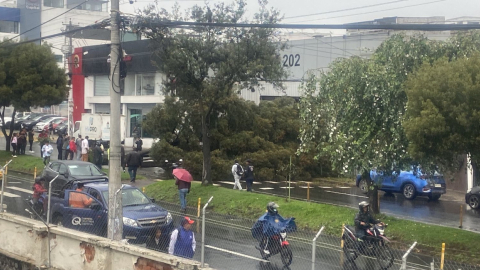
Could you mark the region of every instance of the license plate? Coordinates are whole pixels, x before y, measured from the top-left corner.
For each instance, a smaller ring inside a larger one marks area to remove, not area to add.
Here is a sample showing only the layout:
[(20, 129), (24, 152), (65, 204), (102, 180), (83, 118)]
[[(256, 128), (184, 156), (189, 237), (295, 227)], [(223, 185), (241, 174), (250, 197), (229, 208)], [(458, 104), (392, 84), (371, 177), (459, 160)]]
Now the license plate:
[(441, 184), (435, 184), (435, 187), (441, 187)]

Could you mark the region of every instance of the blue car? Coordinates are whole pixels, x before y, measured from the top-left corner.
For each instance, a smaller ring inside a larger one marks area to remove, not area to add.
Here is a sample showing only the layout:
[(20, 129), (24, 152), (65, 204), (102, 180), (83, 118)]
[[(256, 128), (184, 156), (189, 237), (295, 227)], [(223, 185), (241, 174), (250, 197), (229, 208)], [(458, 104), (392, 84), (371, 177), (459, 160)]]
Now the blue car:
[[(57, 196), (52, 196), (52, 222), (61, 226), (102, 236), (107, 236), (108, 214), (108, 182), (88, 182), (88, 180), (84, 182), (85, 188), (83, 192), (76, 191), (76, 182), (72, 181), (68, 187)], [(165, 209), (154, 203), (154, 200), (149, 198), (137, 188), (129, 185), (124, 185), (122, 192), (123, 218), (123, 238), (128, 239), (129, 243), (141, 244), (145, 243), (148, 238), (154, 234), (155, 228), (160, 227), (162, 231), (162, 237), (168, 238), (173, 229), (172, 215)], [(88, 207), (77, 207), (70, 205), (69, 200), (70, 196), (75, 193), (82, 193), (93, 200), (92, 204)]]
[[(446, 184), (443, 175), (436, 173), (432, 176), (428, 176), (420, 172), (408, 171), (400, 171), (399, 175), (395, 172), (391, 175), (385, 175), (380, 171), (372, 170), (370, 173), (371, 178), (374, 182), (379, 183), (379, 189), (388, 193), (402, 193), (405, 198), (412, 201), (417, 196), (428, 196), (430, 200), (438, 200), (441, 196), (441, 195), (446, 193)], [(357, 175), (356, 180), (356, 186), (360, 188), (366, 194), (368, 190), (367, 181), (360, 176), (362, 175)]]

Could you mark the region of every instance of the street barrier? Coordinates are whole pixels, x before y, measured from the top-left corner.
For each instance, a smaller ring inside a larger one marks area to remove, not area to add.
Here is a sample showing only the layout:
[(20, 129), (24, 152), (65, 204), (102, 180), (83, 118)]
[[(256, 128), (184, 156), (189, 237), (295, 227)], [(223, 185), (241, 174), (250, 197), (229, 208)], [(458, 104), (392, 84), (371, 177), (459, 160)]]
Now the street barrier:
[(407, 258), (410, 253), (415, 246), (416, 246), (417, 242), (414, 242), (410, 248), (408, 250), (403, 256), (402, 259), (402, 263), (401, 270), (407, 270)]
[(4, 191), (7, 179), (7, 172), (8, 166), (13, 160), (13, 159), (9, 161), (2, 167), (1, 172), (2, 170), (2, 182), (1, 187), (0, 204), (0, 212), (2, 212), (3, 214), (4, 208), (3, 200), (4, 198)]

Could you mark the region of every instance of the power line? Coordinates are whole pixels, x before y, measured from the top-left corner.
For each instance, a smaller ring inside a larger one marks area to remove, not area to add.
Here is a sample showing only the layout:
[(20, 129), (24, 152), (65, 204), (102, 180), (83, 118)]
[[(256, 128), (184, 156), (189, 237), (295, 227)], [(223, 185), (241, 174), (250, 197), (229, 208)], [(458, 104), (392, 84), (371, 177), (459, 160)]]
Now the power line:
[(347, 17), (375, 13), (379, 12), (388, 11), (406, 8), (413, 7), (430, 4), (434, 3), (443, 2), (447, 0), (436, 0), (438, 1), (434, 1), (423, 3), (417, 4), (400, 7), (393, 8), (380, 10), (367, 12), (353, 14), (337, 16), (323, 18), (317, 19), (304, 20), (295, 22), (293, 23), (299, 23), (313, 21), (323, 20), (330, 19)]
[(73, 7), (70, 9), (48, 20), (36, 26), (9, 39), (4, 41), (1, 43), (0, 44), (1, 45), (16, 38), (37, 28), (59, 17), (73, 10), (87, 2), (89, 0), (86, 0), (78, 5)]
[(341, 12), (353, 10), (361, 9), (379, 6), (393, 4), (395, 3), (409, 1), (407, 0), (397, 0), (395, 1), (391, 1), (389, 2), (376, 4), (363, 6), (351, 8), (330, 11), (318, 13), (309, 14), (305, 15), (292, 16), (284, 18), (285, 19), (289, 19), (305, 17), (311, 16), (328, 14)]

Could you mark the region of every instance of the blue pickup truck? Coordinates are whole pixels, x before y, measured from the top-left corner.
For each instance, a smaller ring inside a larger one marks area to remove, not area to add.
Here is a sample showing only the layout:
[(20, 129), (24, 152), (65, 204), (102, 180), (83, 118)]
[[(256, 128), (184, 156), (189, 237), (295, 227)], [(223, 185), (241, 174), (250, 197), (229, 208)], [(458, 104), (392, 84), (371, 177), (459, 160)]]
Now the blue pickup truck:
[[(108, 215), (108, 182), (87, 180), (85, 182), (80, 180), (75, 180), (68, 183), (62, 190), (56, 194), (52, 193), (51, 204), (51, 222), (57, 225), (106, 237), (107, 233)], [(137, 188), (129, 185), (124, 185), (122, 192), (123, 216), (123, 238), (128, 239), (129, 243), (141, 244), (145, 243), (149, 236), (153, 235), (156, 227), (162, 228), (162, 236), (167, 238), (173, 229), (172, 216), (167, 210), (154, 203), (154, 200), (149, 198)], [(81, 208), (70, 205), (70, 197), (78, 194), (81, 193), (93, 200), (89, 207)], [(75, 190), (78, 182), (84, 182), (84, 189), (82, 193)]]

